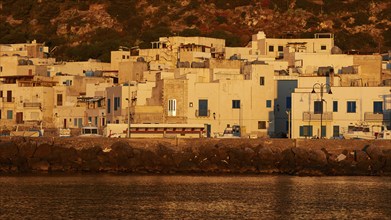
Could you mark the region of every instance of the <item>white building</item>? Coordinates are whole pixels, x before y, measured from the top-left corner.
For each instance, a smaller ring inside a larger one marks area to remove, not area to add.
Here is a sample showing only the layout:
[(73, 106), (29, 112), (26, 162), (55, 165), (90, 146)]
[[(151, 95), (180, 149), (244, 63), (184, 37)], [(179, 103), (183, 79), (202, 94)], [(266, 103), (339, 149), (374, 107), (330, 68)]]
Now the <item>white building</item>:
[(292, 95), (291, 128), (291, 138), (304, 138), (314, 136), (328, 138), (338, 136), (348, 131), (349, 127), (359, 123), (366, 123), (370, 125), (390, 125), (391, 103), (391, 95), (389, 86), (377, 87), (362, 87), (364, 86), (350, 87), (340, 86), (338, 82), (334, 82), (334, 86), (330, 87), (331, 83), (329, 77), (299, 77), (298, 86)]

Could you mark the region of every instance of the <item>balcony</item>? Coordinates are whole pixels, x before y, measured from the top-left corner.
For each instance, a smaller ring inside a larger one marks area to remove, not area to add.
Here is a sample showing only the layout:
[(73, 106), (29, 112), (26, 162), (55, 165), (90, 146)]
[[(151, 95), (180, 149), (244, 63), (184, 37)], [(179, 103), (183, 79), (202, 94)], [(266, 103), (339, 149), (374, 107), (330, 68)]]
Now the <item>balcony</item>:
[(364, 115), (364, 121), (380, 122), (385, 121), (389, 121), (391, 117), (391, 112), (387, 113), (377, 113), (369, 112), (365, 112)]
[(15, 101), (15, 97), (10, 98), (6, 97), (0, 97), (0, 101), (3, 102), (14, 103)]
[[(195, 110), (195, 117), (199, 118), (202, 117), (209, 118), (210, 116), (210, 110), (209, 109), (205, 112), (205, 110), (201, 112), (198, 111), (200, 110)], [(199, 113), (204, 113), (204, 114), (199, 115), (201, 114)]]
[(23, 105), (23, 107), (30, 108), (41, 108), (42, 104), (43, 103), (35, 102), (24, 102)]
[[(303, 112), (303, 121), (320, 121), (321, 119), (321, 114), (316, 114), (313, 112)], [(331, 112), (324, 112), (322, 117), (322, 121), (332, 121), (333, 119), (333, 113)]]

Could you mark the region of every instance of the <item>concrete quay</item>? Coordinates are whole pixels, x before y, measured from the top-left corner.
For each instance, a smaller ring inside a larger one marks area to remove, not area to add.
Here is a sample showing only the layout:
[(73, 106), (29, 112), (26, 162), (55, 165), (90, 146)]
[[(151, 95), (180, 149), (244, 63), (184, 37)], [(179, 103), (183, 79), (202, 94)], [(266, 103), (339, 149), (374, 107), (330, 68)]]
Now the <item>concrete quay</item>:
[(145, 173), (186, 174), (280, 174), (313, 176), (336, 175), (366, 175), (391, 176), (391, 141), (385, 140), (356, 140), (296, 139), (171, 139), (120, 139), (98, 138), (45, 138), (1, 137), (0, 142), (0, 174), (15, 173), (25, 173), (58, 172), (70, 173), (75, 172), (116, 172), (141, 174)]

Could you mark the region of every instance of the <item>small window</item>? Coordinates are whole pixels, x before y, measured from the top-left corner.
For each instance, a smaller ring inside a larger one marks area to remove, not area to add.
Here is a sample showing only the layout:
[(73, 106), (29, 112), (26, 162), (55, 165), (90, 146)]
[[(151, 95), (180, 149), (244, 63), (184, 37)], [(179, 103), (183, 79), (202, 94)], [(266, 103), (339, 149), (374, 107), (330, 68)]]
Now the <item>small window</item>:
[(382, 114), (383, 112), (383, 102), (381, 101), (374, 101), (373, 104), (373, 113), (378, 114)]
[(9, 90), (7, 92), (7, 102), (12, 102), (12, 92), (13, 91)]
[(107, 99), (107, 113), (111, 113), (111, 99)]
[(266, 121), (258, 121), (258, 129), (266, 129)]
[(322, 139), (324, 137), (326, 137), (326, 129), (327, 131), (326, 126), (322, 126), (321, 129), (321, 135)]
[(232, 108), (237, 109), (241, 108), (240, 107), (240, 100), (232, 100)]
[(125, 55), (122, 55), (122, 59), (125, 59)]
[(336, 126), (333, 126), (333, 137), (339, 137), (340, 135), (340, 129), (338, 125), (334, 125)]
[(322, 114), (323, 112), (323, 105), (322, 107), (323, 102), (321, 101), (314, 101), (314, 114)]
[(278, 50), (279, 52), (283, 52), (283, 46), (278, 46)]
[(7, 110), (7, 119), (12, 120), (13, 118), (13, 111), (11, 110)]
[(168, 102), (168, 116), (176, 116), (176, 99), (169, 99)]
[(83, 122), (82, 118), (78, 118), (78, 127), (81, 128), (82, 126), (82, 122)]
[(156, 58), (157, 62), (159, 59), (159, 55), (157, 53)]
[(327, 46), (326, 48), (326, 45), (322, 45), (321, 48), (321, 50), (326, 50)]
[(333, 101), (333, 112), (338, 112), (338, 101)]
[(262, 87), (265, 83), (265, 77), (261, 76), (263, 77), (260, 77), (260, 84)]
[(306, 126), (300, 126), (299, 129), (300, 131), (299, 132), (301, 137), (311, 137), (312, 135), (312, 126), (304, 125)]
[(356, 102), (354, 101), (348, 101), (347, 104), (347, 113), (355, 113), (356, 111)]
[(117, 111), (120, 107), (120, 97), (114, 97), (114, 111)]
[(73, 120), (74, 124), (75, 128), (77, 125), (77, 118), (74, 118), (74, 122)]
[(274, 47), (275, 46), (271, 45), (269, 47), (269, 52), (274, 52)]
[(62, 94), (57, 94), (57, 106), (62, 106), (63, 104), (63, 98)]
[(266, 100), (266, 106), (267, 108), (271, 108), (272, 105), (272, 101), (270, 100)]

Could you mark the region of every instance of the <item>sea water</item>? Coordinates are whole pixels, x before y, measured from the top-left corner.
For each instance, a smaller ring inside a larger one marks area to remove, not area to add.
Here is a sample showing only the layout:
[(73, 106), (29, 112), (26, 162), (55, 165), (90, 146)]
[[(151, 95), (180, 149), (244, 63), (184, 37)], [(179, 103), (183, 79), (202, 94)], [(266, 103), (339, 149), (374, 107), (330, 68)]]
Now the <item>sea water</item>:
[(307, 177), (285, 176), (231, 176), (143, 175), (118, 175), (104, 174), (88, 175), (77, 174), (67, 175), (0, 176), (0, 219), (391, 219), (391, 177)]

